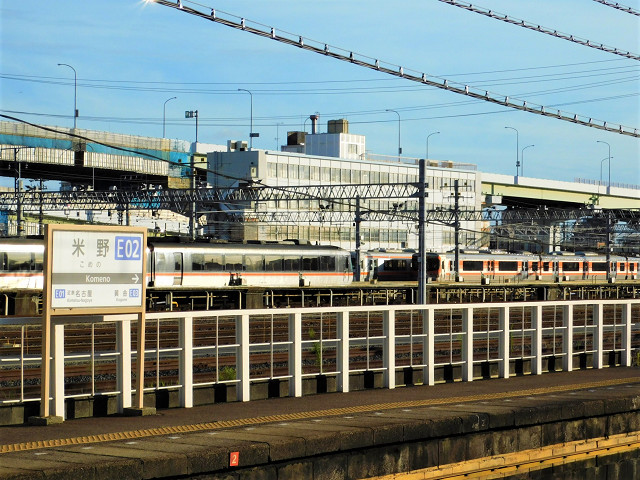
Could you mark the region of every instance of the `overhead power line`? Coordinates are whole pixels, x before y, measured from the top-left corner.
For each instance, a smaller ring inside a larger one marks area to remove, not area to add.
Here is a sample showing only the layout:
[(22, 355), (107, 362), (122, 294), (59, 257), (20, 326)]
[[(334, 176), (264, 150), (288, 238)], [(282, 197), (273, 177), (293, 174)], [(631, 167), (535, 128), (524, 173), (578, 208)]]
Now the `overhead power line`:
[(640, 11), (634, 10), (633, 8), (623, 5), (622, 5), (617, 2), (613, 2), (606, 0), (593, 0), (595, 1), (602, 4), (634, 15), (639, 16), (640, 16)]
[(451, 5), (465, 9), (469, 11), (487, 16), (508, 23), (539, 32), (585, 46), (603, 51), (635, 60), (640, 60), (640, 55), (596, 42), (565, 33), (533, 23), (513, 17), (481, 7), (476, 6), (467, 2), (463, 2), (456, 0), (438, 0), (439, 1)]
[[(189, 14), (230, 27), (336, 59), (426, 85), (518, 110), (558, 119), (598, 129), (640, 138), (640, 133), (637, 128), (629, 127), (559, 110), (498, 94), (420, 72), (385, 62), (377, 59), (284, 31), (255, 22), (186, 0), (175, 2), (164, 0), (147, 0), (151, 3), (155, 3), (182, 11)], [(192, 4), (195, 8), (185, 6), (185, 2)], [(205, 7), (206, 11), (196, 10)]]

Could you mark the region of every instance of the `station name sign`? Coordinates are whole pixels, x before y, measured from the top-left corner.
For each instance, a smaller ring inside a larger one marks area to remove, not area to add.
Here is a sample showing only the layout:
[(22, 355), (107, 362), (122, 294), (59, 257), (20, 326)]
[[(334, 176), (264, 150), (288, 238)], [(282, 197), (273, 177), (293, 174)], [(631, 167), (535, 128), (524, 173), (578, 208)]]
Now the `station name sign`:
[(51, 308), (91, 308), (110, 307), (141, 308), (144, 304), (144, 296), (146, 241), (144, 232), (102, 228), (97, 230), (66, 230), (61, 228), (53, 230), (51, 239), (50, 302)]

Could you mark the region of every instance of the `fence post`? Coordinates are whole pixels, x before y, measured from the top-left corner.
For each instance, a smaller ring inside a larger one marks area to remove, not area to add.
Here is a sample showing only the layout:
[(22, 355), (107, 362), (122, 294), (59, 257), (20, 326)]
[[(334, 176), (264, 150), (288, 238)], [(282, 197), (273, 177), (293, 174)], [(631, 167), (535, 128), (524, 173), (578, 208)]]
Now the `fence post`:
[(337, 390), (344, 393), (349, 392), (350, 387), (349, 383), (350, 379), (349, 370), (349, 311), (338, 311), (336, 320), (337, 352)]
[(564, 354), (563, 361), (563, 370), (569, 372), (573, 370), (573, 338), (574, 334), (573, 327), (573, 304), (567, 304), (562, 307), (562, 318), (564, 331), (563, 340), (563, 350)]
[(499, 344), (499, 355), (502, 360), (499, 365), (499, 376), (502, 378), (509, 378), (510, 374), (510, 353), (509, 310), (508, 306), (501, 306), (499, 309), (499, 327), (500, 331)]
[(395, 389), (395, 311), (389, 310), (388, 307), (383, 312), (383, 329), (384, 341), (383, 366), (385, 369), (384, 383), (386, 388)]
[(302, 397), (302, 351), (301, 312), (288, 315), (288, 320), (289, 340), (290, 344), (289, 351), (289, 395), (295, 397)]
[(472, 310), (470, 307), (462, 308), (462, 326), (463, 330), (462, 353), (462, 359), (463, 363), (462, 368), (462, 381), (473, 381), (473, 345), (474, 341), (473, 324), (473, 317)]
[(632, 364), (631, 354), (632, 344), (632, 327), (631, 304), (627, 303), (622, 305), (623, 309), (622, 316), (623, 329), (622, 336), (622, 345), (623, 349), (621, 363), (624, 366), (631, 366)]
[(434, 364), (435, 360), (434, 349), (434, 337), (435, 333), (434, 322), (434, 310), (430, 308), (421, 309), (423, 324), (423, 334), (427, 335), (423, 339), (423, 361), (426, 365), (423, 369), (423, 384), (426, 385), (433, 386), (435, 383)]
[(116, 321), (116, 350), (120, 353), (116, 360), (117, 378), (117, 388), (121, 394), (118, 397), (118, 412), (122, 413), (125, 408), (130, 408), (132, 404), (132, 378), (131, 380), (132, 370), (131, 331), (131, 320)]
[(532, 335), (532, 344), (531, 346), (533, 358), (532, 363), (532, 374), (539, 375), (542, 373), (542, 305), (536, 305), (531, 307), (532, 327), (533, 330)]
[(236, 323), (236, 343), (238, 346), (237, 363), (238, 367), (238, 375), (240, 383), (237, 393), (239, 401), (246, 402), (250, 400), (250, 361), (249, 354), (250, 350), (249, 339), (249, 314), (235, 315)]
[[(52, 360), (46, 359), (46, 361), (52, 361), (51, 376), (49, 380), (54, 386), (51, 390), (53, 398), (52, 415), (65, 419), (64, 397), (64, 324), (54, 321), (52, 324), (51, 346)], [(43, 401), (49, 401), (49, 399), (43, 399)]]
[(181, 350), (179, 365), (180, 384), (182, 385), (180, 393), (180, 403), (183, 408), (191, 408), (193, 405), (193, 316), (185, 316), (179, 320), (179, 346)]
[(593, 305), (594, 327), (595, 325), (593, 342), (594, 350), (593, 367), (600, 370), (603, 366), (603, 338), (604, 320), (603, 303), (598, 303)]

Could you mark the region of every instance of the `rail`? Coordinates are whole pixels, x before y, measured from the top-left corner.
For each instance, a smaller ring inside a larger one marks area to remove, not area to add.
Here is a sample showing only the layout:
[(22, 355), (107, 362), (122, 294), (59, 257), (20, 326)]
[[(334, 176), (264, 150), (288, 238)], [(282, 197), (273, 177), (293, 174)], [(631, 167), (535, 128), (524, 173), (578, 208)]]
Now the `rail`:
[[(608, 365), (632, 365), (632, 354), (640, 351), (640, 300), (595, 300), (486, 304), (364, 306), (354, 307), (271, 309), (149, 313), (146, 318), (145, 391), (178, 390), (182, 407), (193, 407), (195, 390), (204, 387), (235, 386), (238, 401), (250, 401), (253, 384), (288, 382), (289, 396), (302, 397), (304, 380), (335, 378), (335, 390), (348, 393), (358, 375), (377, 379), (377, 385), (392, 389), (401, 384), (420, 383), (429, 385), (456, 378), (466, 381), (491, 377), (507, 378), (515, 374), (529, 373), (537, 375), (558, 369), (602, 368)], [(52, 345), (53, 415), (64, 416), (64, 399), (118, 394), (118, 409), (131, 406), (133, 366), (137, 360), (133, 331), (138, 326), (134, 316), (89, 317), (80, 325), (77, 318), (62, 317), (54, 323)], [(0, 319), (0, 406), (39, 400), (41, 318), (4, 317)]]

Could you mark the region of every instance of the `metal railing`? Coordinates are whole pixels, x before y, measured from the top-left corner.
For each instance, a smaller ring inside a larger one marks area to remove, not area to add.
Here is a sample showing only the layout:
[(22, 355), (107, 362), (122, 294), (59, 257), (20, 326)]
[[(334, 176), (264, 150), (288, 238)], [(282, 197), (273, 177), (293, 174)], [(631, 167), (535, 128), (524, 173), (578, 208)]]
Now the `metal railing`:
[[(303, 396), (303, 381), (310, 378), (335, 377), (336, 391), (348, 392), (354, 376), (360, 374), (377, 375), (386, 389), (406, 382), (407, 372), (414, 374), (427, 386), (442, 380), (453, 380), (451, 371), (464, 381), (490, 377), (506, 378), (516, 373), (542, 374), (560, 367), (566, 372), (578, 367), (602, 368), (607, 365), (633, 365), (632, 353), (640, 349), (640, 299), (447, 305), (342, 307), (151, 313), (146, 316), (145, 391), (179, 390), (181, 407), (193, 407), (194, 390), (208, 386), (235, 385), (237, 400), (250, 401), (253, 384), (287, 381), (290, 396)], [(137, 360), (133, 331), (138, 326), (134, 316), (88, 317), (82, 325), (74, 317), (62, 317), (54, 322), (52, 339), (53, 415), (64, 416), (64, 399), (118, 394), (119, 409), (131, 406), (133, 366)], [(39, 393), (41, 320), (37, 318), (0, 318), (0, 405), (40, 400)]]

